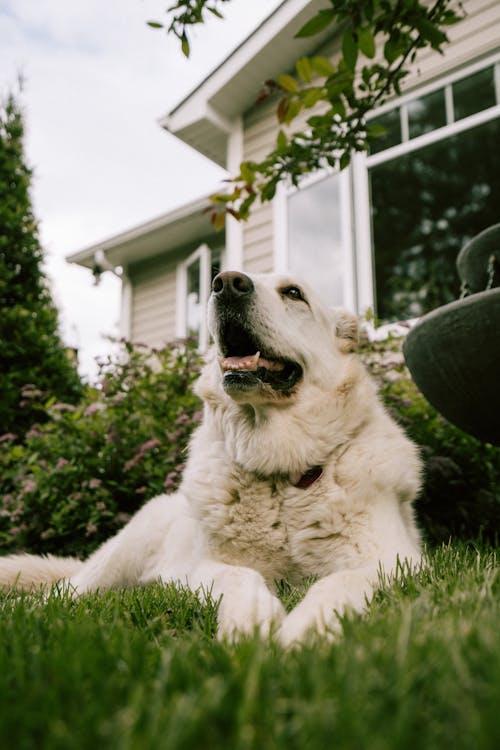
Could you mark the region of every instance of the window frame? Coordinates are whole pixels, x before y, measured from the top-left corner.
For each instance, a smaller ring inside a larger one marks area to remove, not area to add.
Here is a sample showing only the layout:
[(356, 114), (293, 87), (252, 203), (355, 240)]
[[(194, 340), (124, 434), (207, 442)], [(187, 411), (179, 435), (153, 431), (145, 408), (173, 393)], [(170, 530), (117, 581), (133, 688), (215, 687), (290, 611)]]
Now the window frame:
[[(356, 209), (354, 213), (356, 266), (360, 271), (358, 275), (358, 313), (365, 314), (368, 310), (376, 314), (375, 267), (369, 175), (370, 168), (406, 155), (432, 144), (445, 140), (480, 125), (500, 118), (500, 52), (474, 63), (464, 66), (384, 105), (369, 115), (369, 121), (392, 109), (400, 108), (402, 120), (402, 136), (408, 136), (408, 140), (372, 155), (364, 153), (355, 154), (353, 158), (353, 192)], [(497, 104), (493, 106), (456, 121), (450, 121), (453, 117), (451, 93), (453, 83), (489, 67), (494, 67), (494, 81)], [(409, 139), (407, 125), (407, 103), (440, 89), (444, 89), (448, 124), (424, 134)], [(406, 117), (406, 133), (403, 125)]]
[[(289, 234), (288, 230), (289, 220), (289, 198), (297, 193), (331, 177), (335, 177), (339, 180), (340, 214), (344, 217), (340, 227), (343, 261), (343, 307), (354, 311), (357, 307), (356, 283), (354, 263), (355, 251), (353, 237), (352, 216), (353, 212), (351, 175), (348, 169), (340, 171), (330, 167), (326, 167), (306, 176), (302, 181), (300, 187), (293, 186), (290, 181), (280, 195), (285, 210), (281, 212), (282, 216), (278, 218), (280, 235), (279, 239), (280, 255), (278, 269), (275, 261), (275, 269), (284, 272), (290, 271), (289, 256)], [(276, 199), (280, 200), (279, 193)]]
[[(207, 306), (211, 288), (211, 262), (212, 252), (219, 248), (211, 248), (206, 243), (202, 243), (198, 248), (177, 265), (176, 280), (176, 337), (181, 338), (187, 338), (187, 293), (188, 267), (200, 260), (199, 280), (200, 292), (200, 328), (198, 336), (198, 349), (202, 352), (206, 351), (209, 341), (209, 337), (207, 321)], [(225, 248), (220, 248), (221, 267), (224, 267), (226, 255)]]

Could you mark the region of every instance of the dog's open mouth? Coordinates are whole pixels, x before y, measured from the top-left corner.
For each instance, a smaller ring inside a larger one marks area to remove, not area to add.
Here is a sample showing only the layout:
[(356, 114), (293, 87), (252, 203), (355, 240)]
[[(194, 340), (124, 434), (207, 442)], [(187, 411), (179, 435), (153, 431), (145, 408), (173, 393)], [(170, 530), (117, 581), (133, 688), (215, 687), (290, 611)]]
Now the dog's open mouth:
[(290, 392), (302, 377), (302, 369), (299, 364), (288, 359), (277, 356), (267, 351), (251, 332), (246, 329), (240, 322), (229, 321), (220, 329), (219, 342), (220, 355), (219, 362), (224, 375), (224, 389), (229, 390), (245, 390), (254, 388), (260, 384), (265, 384), (277, 391)]

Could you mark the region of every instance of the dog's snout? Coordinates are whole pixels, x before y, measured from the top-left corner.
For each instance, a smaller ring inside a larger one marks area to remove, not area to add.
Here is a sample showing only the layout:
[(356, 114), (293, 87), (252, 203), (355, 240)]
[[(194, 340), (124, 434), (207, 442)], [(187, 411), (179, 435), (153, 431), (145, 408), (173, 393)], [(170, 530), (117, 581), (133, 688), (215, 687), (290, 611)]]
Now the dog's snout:
[(250, 277), (240, 272), (222, 272), (215, 277), (212, 284), (212, 291), (215, 297), (219, 299), (248, 299), (252, 294), (254, 290), (254, 285)]

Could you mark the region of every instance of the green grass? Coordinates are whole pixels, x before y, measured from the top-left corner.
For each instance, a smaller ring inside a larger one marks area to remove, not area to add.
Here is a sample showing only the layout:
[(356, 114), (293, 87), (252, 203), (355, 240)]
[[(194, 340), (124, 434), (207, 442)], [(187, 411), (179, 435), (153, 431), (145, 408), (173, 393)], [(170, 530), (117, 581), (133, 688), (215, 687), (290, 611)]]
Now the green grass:
[[(433, 551), (429, 568), (415, 575), (404, 575), (376, 595), (367, 616), (344, 618), (345, 637), (334, 645), (323, 643), (287, 653), (274, 644), (248, 639), (234, 646), (215, 640), (216, 605), (201, 605), (191, 593), (155, 586), (70, 601), (66, 596), (51, 596), (44, 604), (40, 597), (6, 594), (0, 598), (0, 747), (31, 750), (35, 748), (144, 750), (201, 748), (311, 750), (333, 748), (384, 750), (391, 748), (460, 748), (477, 750), (500, 747), (500, 579), (494, 550), (452, 545)], [(282, 596), (290, 598), (295, 593), (285, 589)]]

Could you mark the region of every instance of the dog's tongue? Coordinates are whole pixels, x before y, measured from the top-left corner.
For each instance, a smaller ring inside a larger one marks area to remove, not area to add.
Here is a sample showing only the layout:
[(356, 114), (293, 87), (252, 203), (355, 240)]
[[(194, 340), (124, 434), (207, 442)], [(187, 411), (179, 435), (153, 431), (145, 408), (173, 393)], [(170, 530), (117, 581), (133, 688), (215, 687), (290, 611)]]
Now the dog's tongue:
[(285, 367), (282, 363), (269, 360), (260, 356), (260, 352), (257, 352), (253, 355), (249, 355), (242, 357), (221, 357), (219, 361), (223, 371), (256, 371), (260, 366), (270, 370), (277, 371), (281, 370)]

